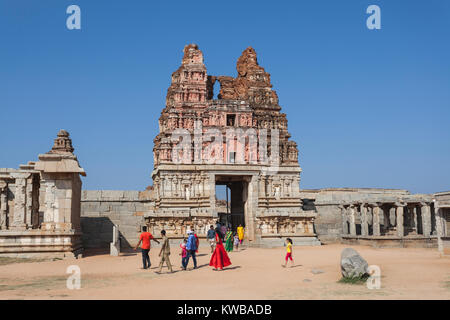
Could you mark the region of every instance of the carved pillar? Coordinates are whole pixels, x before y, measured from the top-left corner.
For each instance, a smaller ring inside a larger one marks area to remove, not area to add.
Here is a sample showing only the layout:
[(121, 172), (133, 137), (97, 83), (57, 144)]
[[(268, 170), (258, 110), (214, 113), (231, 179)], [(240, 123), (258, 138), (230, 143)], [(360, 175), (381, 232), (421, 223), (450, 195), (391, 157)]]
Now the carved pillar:
[(45, 189), (45, 209), (43, 219), (43, 224), (42, 222), (43, 229), (53, 229), (54, 227), (53, 222), (57, 222), (59, 214), (58, 215), (59, 204), (56, 199), (56, 185), (54, 180), (42, 180), (41, 183)]
[(8, 205), (7, 196), (7, 186), (6, 182), (2, 181), (0, 181), (0, 229), (3, 230), (7, 229), (7, 203)]
[(27, 179), (26, 188), (26, 204), (25, 202), (26, 207), (25, 220), (26, 227), (31, 229), (33, 225), (32, 226), (32, 221), (33, 201), (33, 178), (32, 176)]
[(378, 203), (374, 203), (373, 206), (373, 219), (372, 223), (373, 229), (372, 228), (374, 237), (375, 236), (379, 236), (381, 235), (380, 230), (380, 204)]
[(404, 228), (403, 224), (404, 218), (403, 216), (404, 212), (404, 207), (407, 205), (403, 203), (396, 203), (395, 205), (397, 206), (396, 211), (396, 224), (397, 236), (402, 237), (404, 236)]
[(420, 203), (421, 207), (422, 221), (422, 226), (423, 236), (428, 237), (430, 236), (431, 232), (431, 209), (429, 204), (427, 203)]
[(272, 195), (272, 183), (273, 179), (270, 177), (269, 177), (265, 180), (267, 181), (266, 188), (267, 195), (268, 197), (272, 197), (273, 193)]
[(349, 213), (350, 231), (350, 235), (355, 236), (356, 236), (356, 232), (355, 215), (355, 207), (352, 203), (349, 208)]
[(364, 236), (368, 236), (369, 234), (368, 224), (367, 209), (366, 204), (362, 203), (361, 206), (361, 235)]
[(26, 217), (26, 195), (27, 197), (26, 188), (26, 180), (29, 174), (25, 175), (21, 173), (16, 173), (18, 174), (14, 174), (15, 181), (14, 206), (14, 214), (12, 223), (10, 223), (10, 229), (19, 230), (26, 230), (26, 225), (25, 221)]
[(259, 198), (261, 199), (266, 197), (266, 184), (265, 180), (266, 176), (264, 175), (260, 175), (259, 178)]

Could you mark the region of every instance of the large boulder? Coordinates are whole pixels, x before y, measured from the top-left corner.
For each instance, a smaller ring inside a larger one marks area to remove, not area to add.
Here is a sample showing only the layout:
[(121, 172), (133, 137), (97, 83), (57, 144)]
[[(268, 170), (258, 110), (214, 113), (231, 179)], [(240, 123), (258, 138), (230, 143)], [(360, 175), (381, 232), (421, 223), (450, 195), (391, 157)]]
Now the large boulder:
[(362, 277), (363, 275), (368, 273), (368, 263), (359, 255), (357, 251), (351, 248), (345, 248), (341, 254), (341, 272), (343, 277), (348, 278)]

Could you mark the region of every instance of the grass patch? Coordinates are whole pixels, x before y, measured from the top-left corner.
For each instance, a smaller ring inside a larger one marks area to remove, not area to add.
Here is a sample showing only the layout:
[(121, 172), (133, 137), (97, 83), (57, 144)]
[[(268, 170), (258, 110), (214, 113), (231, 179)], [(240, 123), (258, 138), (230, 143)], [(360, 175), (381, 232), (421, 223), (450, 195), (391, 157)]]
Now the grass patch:
[(337, 282), (339, 283), (350, 284), (354, 284), (358, 285), (365, 284), (370, 276), (367, 274), (363, 274), (365, 275), (354, 277), (343, 277)]

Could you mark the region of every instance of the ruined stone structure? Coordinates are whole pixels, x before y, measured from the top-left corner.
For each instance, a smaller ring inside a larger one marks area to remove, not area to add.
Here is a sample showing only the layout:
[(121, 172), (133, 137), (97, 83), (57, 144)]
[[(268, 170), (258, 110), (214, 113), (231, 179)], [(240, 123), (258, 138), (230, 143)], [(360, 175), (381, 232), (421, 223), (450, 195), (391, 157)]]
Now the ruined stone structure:
[(435, 219), (436, 229), (438, 240), (438, 248), (440, 253), (444, 255), (450, 255), (450, 192), (442, 192), (434, 194), (434, 209), (436, 213)]
[[(156, 237), (163, 228), (174, 242), (185, 236), (187, 230), (194, 230), (200, 238), (204, 238), (209, 226), (225, 215), (233, 229), (239, 224), (244, 225), (248, 245), (263, 246), (282, 246), (286, 237), (292, 237), (295, 245), (317, 245), (324, 243), (341, 242), (379, 246), (407, 246), (438, 247), (442, 254), (450, 254), (450, 192), (411, 195), (407, 190), (346, 188), (311, 190), (301, 190), (299, 186), (301, 169), (298, 162), (297, 144), (289, 139), (286, 115), (282, 113), (268, 73), (258, 64), (255, 51), (251, 48), (245, 49), (237, 63), (237, 77), (208, 75), (203, 60), (203, 54), (195, 44), (184, 47), (183, 63), (172, 75), (172, 81), (167, 93), (166, 105), (159, 119), (159, 133), (154, 140), (154, 155), (153, 186), (143, 191), (97, 190), (81, 190), (81, 176), (86, 174), (79, 165), (69, 134), (63, 130), (59, 132), (51, 151), (39, 156), (39, 162), (31, 162), (16, 169), (0, 169), (0, 256), (78, 256), (84, 248), (103, 248), (117, 254), (123, 248), (135, 246), (142, 226), (147, 225)], [(217, 185), (225, 185), (231, 192), (231, 201), (217, 201), (216, 189)], [(221, 85), (218, 97), (214, 100), (214, 85)]]
[[(380, 247), (387, 246), (420, 246), (431, 247), (436, 246), (437, 239), (433, 199), (433, 195), (421, 194), (412, 195), (407, 190), (380, 189), (322, 189), (313, 194), (304, 189), (303, 193), (306, 197), (313, 198), (315, 207), (319, 214), (317, 221), (319, 230), (324, 227), (324, 219), (327, 215), (336, 223), (337, 235), (343, 242), (350, 243), (369, 244)], [(325, 226), (325, 232), (328, 238), (331, 234), (330, 226)]]
[[(166, 229), (171, 236), (183, 236), (188, 228), (202, 234), (217, 220), (215, 185), (226, 184), (231, 190), (232, 228), (243, 223), (250, 244), (260, 245), (285, 236), (295, 238), (296, 244), (319, 244), (313, 226), (315, 211), (302, 211), (302, 202), (299, 191), (300, 171), (297, 144), (289, 139), (286, 115), (280, 112), (277, 94), (272, 88), (269, 74), (258, 64), (255, 51), (250, 47), (244, 50), (237, 63), (238, 78), (208, 75), (203, 60), (203, 55), (196, 44), (185, 46), (181, 67), (172, 74), (172, 83), (167, 92), (166, 105), (161, 114), (159, 121), (160, 132), (154, 140), (154, 170), (152, 174), (155, 193), (155, 210), (146, 216), (150, 230), (156, 234), (162, 229)], [(217, 99), (213, 99), (213, 87), (216, 82), (220, 82), (220, 92)]]
[(85, 174), (73, 152), (72, 142), (67, 131), (61, 130), (54, 142), (53, 148), (45, 154), (40, 154), (38, 162), (30, 162), (26, 165), (22, 165), (19, 169), (0, 169), (0, 256), (53, 256), (70, 257), (78, 256), (82, 251), (80, 218), (81, 188), (82, 184), (79, 176)]

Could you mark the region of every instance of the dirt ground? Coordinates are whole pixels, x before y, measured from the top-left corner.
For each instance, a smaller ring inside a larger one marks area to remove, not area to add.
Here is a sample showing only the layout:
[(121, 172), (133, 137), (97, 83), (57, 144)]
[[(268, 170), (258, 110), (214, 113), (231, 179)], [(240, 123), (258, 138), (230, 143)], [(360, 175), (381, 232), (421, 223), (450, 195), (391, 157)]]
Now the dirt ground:
[[(281, 267), (286, 248), (263, 249), (257, 248), (249, 248), (229, 254), (233, 265), (222, 271), (214, 271), (208, 266), (210, 256), (208, 247), (201, 247), (198, 259), (199, 269), (192, 270), (193, 265), (191, 260), (187, 271), (180, 271), (181, 260), (177, 248), (173, 248), (171, 259), (176, 271), (173, 275), (167, 273), (167, 268), (163, 268), (163, 274), (154, 273), (159, 262), (157, 247), (151, 250), (152, 267), (148, 270), (141, 270), (141, 252), (122, 254), (119, 258), (106, 255), (94, 255), (77, 260), (41, 261), (25, 263), (19, 263), (15, 260), (5, 264), (0, 264), (0, 299), (211, 299), (215, 300), (226, 299), (446, 299), (450, 299), (450, 258), (440, 258), (436, 249), (393, 248), (379, 249), (363, 246), (352, 246), (368, 261), (369, 265), (378, 265), (381, 269), (381, 288), (369, 290), (365, 284), (345, 284), (337, 282), (341, 278), (339, 265), (341, 250), (348, 246), (340, 245), (326, 245), (319, 247), (294, 247), (294, 267), (285, 269)], [(69, 290), (66, 286), (66, 281), (69, 275), (66, 271), (69, 265), (79, 265), (81, 272), (81, 290)]]

